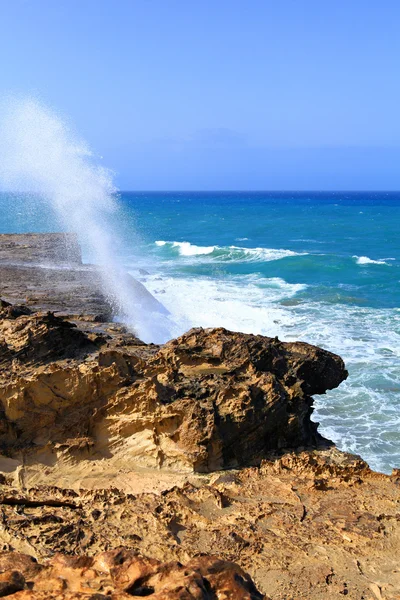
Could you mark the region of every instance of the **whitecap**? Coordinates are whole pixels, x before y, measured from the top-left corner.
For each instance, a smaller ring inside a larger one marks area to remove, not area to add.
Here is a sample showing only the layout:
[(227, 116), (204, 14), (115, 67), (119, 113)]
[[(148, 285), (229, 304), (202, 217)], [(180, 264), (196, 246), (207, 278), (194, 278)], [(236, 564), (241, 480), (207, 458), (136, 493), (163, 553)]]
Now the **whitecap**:
[(297, 252), (287, 249), (263, 248), (264, 247), (249, 248), (232, 245), (228, 246), (220, 246), (216, 245), (206, 246), (199, 246), (186, 241), (182, 242), (158, 240), (154, 244), (159, 247), (167, 247), (171, 249), (177, 249), (180, 256), (188, 257), (203, 256), (209, 255), (210, 259), (216, 262), (224, 262), (228, 261), (243, 262), (265, 262), (277, 260), (288, 257), (307, 255), (309, 253), (301, 252)]
[(156, 245), (160, 247), (168, 245), (173, 248), (177, 248), (180, 255), (185, 256), (193, 256), (211, 254), (214, 250), (216, 246), (199, 246), (192, 244), (189, 242), (175, 242), (177, 241), (169, 242), (160, 240), (155, 242)]
[(356, 263), (360, 265), (373, 264), (377, 264), (391, 266), (384, 262), (386, 261), (381, 259), (379, 260), (374, 260), (366, 256), (359, 256), (355, 255), (352, 257), (356, 259)]
[[(301, 284), (291, 284), (280, 278), (265, 278), (253, 275), (234, 277), (222, 280), (205, 277), (163, 277), (162, 285), (163, 295), (162, 302), (171, 312), (173, 320), (176, 324), (174, 335), (180, 335), (192, 326), (214, 327), (223, 326), (232, 330), (238, 330), (248, 333), (260, 333), (266, 335), (284, 335), (284, 325), (290, 329), (295, 326), (294, 317), (279, 304), (281, 300), (292, 297), (308, 286)], [(160, 288), (160, 283), (155, 275), (146, 280), (146, 286), (157, 298)]]
[[(235, 252), (239, 253), (243, 253), (245, 255), (244, 260), (253, 261), (271, 261), (278, 260), (283, 258), (297, 256), (305, 255), (308, 253), (300, 253), (296, 252), (286, 249), (279, 249), (258, 247), (254, 248), (246, 248), (234, 246), (229, 246), (229, 249)], [(239, 256), (236, 257), (240, 260)], [(221, 247), (220, 250), (224, 250)]]

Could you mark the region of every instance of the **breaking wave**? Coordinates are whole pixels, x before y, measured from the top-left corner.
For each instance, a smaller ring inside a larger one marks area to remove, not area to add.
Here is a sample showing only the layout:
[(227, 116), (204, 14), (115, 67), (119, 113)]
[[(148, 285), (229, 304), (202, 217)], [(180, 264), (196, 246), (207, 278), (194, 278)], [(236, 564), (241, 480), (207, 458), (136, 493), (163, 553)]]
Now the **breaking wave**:
[[(360, 256), (360, 257), (356, 255), (352, 257), (356, 259), (356, 263), (360, 265), (375, 264), (391, 266), (390, 265), (382, 259), (378, 260), (374, 260), (366, 256)], [(388, 260), (393, 260), (391, 259), (385, 259)]]
[(158, 240), (154, 244), (159, 248), (163, 248), (166, 255), (173, 257), (180, 256), (184, 257), (207, 256), (214, 261), (259, 262), (265, 262), (279, 260), (284, 258), (305, 255), (308, 253), (300, 253), (285, 249), (264, 248), (260, 247), (252, 248), (248, 248), (231, 245), (232, 246), (220, 246), (216, 245), (208, 246), (199, 246), (186, 241), (182, 242)]

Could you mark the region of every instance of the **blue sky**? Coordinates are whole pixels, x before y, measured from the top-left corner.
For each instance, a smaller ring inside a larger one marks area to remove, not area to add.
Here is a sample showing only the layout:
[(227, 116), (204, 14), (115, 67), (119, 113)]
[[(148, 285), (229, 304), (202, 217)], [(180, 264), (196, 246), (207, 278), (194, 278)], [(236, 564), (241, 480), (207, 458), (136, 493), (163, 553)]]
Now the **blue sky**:
[(68, 118), (110, 169), (115, 170), (117, 185), (122, 189), (400, 189), (400, 38), (399, 34), (400, 4), (397, 0), (336, 0), (332, 2), (301, 0), (0, 0), (0, 93), (33, 94)]

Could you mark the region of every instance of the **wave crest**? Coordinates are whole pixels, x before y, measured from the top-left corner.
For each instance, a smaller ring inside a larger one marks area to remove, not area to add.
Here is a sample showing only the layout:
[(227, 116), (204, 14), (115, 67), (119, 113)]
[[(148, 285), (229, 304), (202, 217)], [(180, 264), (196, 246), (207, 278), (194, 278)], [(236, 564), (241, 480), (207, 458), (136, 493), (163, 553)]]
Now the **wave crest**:
[(192, 244), (189, 242), (172, 242), (159, 240), (154, 243), (159, 247), (166, 246), (173, 248), (177, 248), (180, 255), (185, 256), (192, 256), (210, 254), (215, 250), (216, 246), (199, 246)]
[(375, 264), (391, 266), (386, 263), (385, 260), (373, 260), (366, 256), (360, 256), (356, 256), (356, 255), (352, 257), (355, 258), (357, 264), (362, 265), (371, 264)]
[(299, 253), (286, 249), (262, 248), (263, 247), (248, 248), (231, 245), (232, 246), (220, 246), (216, 245), (210, 246), (199, 246), (186, 241), (182, 242), (158, 240), (154, 244), (159, 247), (163, 247), (171, 252), (177, 252), (178, 255), (186, 257), (191, 256), (201, 256), (208, 255), (212, 260), (221, 261), (254, 262), (265, 262), (278, 260), (288, 257), (305, 255), (308, 253)]

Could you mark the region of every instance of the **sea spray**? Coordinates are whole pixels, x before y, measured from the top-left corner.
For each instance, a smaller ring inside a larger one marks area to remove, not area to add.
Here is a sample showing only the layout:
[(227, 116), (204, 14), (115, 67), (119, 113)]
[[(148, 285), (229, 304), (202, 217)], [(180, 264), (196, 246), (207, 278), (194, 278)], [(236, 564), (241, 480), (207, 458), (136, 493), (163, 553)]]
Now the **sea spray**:
[(37, 201), (46, 202), (49, 208), (54, 211), (64, 228), (77, 234), (79, 238), (88, 248), (101, 273), (104, 289), (120, 318), (145, 341), (162, 342), (170, 337), (167, 311), (138, 283), (133, 280), (119, 265), (114, 249), (118, 244), (118, 238), (111, 217), (118, 207), (115, 199), (116, 189), (113, 183), (112, 172), (100, 165), (86, 144), (79, 139), (65, 121), (34, 98), (6, 100), (1, 106), (0, 131), (0, 182), (3, 187), (16, 190), (28, 190), (34, 194)]

